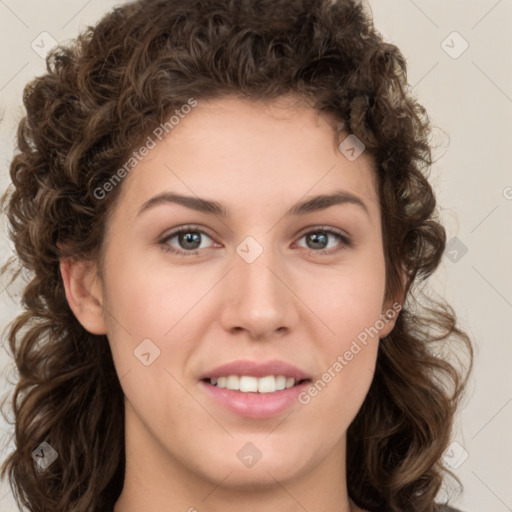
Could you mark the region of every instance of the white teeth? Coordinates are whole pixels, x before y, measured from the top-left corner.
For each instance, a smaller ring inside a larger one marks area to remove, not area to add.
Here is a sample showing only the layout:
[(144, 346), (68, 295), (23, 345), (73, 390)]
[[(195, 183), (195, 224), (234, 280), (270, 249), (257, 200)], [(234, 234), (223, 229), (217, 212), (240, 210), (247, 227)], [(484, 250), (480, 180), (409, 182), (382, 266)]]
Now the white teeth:
[(238, 389), (243, 392), (257, 392), (258, 390), (258, 380), (256, 377), (248, 376), (241, 376), (239, 380), (239, 385)]
[(228, 376), (226, 380), (226, 388), (229, 389), (234, 390), (238, 390), (240, 387), (240, 380), (238, 376), (234, 375), (230, 376)]
[(289, 376), (286, 380), (285, 386), (287, 389), (291, 387), (295, 384), (295, 379), (290, 377)]
[(286, 385), (286, 377), (281, 375), (275, 378), (275, 384), (276, 390), (281, 390), (285, 389)]
[(274, 376), (268, 376), (258, 379), (258, 392), (261, 393), (267, 393), (276, 391), (276, 384), (275, 380), (276, 380)]
[(260, 378), (249, 376), (245, 376), (229, 375), (210, 379), (211, 384), (221, 388), (225, 388), (242, 392), (249, 392), (270, 393), (290, 388), (295, 385), (295, 379), (291, 377), (286, 377), (282, 375), (275, 376), (271, 375)]

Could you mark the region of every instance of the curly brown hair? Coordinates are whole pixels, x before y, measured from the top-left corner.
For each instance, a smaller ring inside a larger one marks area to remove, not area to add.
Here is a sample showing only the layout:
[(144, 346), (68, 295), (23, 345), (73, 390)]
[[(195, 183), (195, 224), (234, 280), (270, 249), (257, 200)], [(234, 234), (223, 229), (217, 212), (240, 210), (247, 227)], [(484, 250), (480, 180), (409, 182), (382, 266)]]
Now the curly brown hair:
[[(395, 45), (386, 43), (361, 5), (354, 0), (139, 0), (117, 7), (67, 45), (59, 45), (47, 56), (47, 72), (25, 85), (23, 101), (27, 114), (18, 125), (17, 151), (9, 167), (13, 191), (7, 190), (2, 199), (16, 253), (2, 268), (2, 273), (18, 262), (10, 283), (23, 271), (31, 276), (22, 293), (23, 312), (9, 325), (8, 340), (19, 375), (12, 398), (16, 448), (2, 464), (2, 477), (7, 473), (18, 504), (33, 512), (85, 512), (111, 510), (122, 489), (125, 463), (123, 393), (106, 336), (92, 335), (81, 326), (68, 305), (59, 266), (59, 258), (72, 257), (101, 261), (105, 223), (122, 187), (122, 182), (101, 200), (93, 192), (105, 183), (154, 128), (192, 96), (200, 100), (235, 95), (250, 99), (269, 100), (294, 92), (318, 111), (332, 115), (361, 140), (376, 163), (386, 267), (386, 297), (408, 297), (391, 333), (380, 343), (374, 379), (363, 404), (347, 433), (348, 494), (360, 507), (383, 512), (435, 512), (441, 507), (434, 502), (446, 474), (460, 482), (443, 464), (442, 456), (450, 441), (455, 414), (464, 393), (473, 362), (472, 341), (457, 323), (454, 310), (443, 300), (432, 300), (419, 286), (440, 264), (447, 236), (437, 214), (435, 195), (427, 179), (432, 160), (430, 121), (425, 110), (411, 94), (407, 81), (405, 57)], [(31, 454), (44, 440), (67, 458), (60, 457), (44, 472), (38, 471)], [(440, 346), (467, 356), (463, 368), (439, 353)], [(400, 276), (404, 269), (408, 278), (404, 286)]]

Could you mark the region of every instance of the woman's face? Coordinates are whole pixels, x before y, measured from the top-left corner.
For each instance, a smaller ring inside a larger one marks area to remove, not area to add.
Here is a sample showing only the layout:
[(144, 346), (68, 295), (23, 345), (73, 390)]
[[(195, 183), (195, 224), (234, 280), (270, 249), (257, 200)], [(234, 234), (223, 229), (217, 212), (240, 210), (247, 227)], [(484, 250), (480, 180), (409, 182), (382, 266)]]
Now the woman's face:
[[(216, 485), (226, 477), (224, 485), (265, 484), (290, 481), (315, 471), (338, 471), (345, 454), (345, 433), (363, 402), (373, 377), (379, 339), (390, 332), (395, 320), (382, 321), (392, 303), (384, 303), (385, 273), (379, 202), (372, 161), (366, 152), (354, 159), (350, 146), (345, 154), (337, 148), (332, 121), (313, 110), (279, 101), (265, 104), (232, 98), (200, 102), (128, 174), (107, 227), (102, 287), (92, 289), (102, 304), (102, 315), (117, 371), (126, 399), (127, 458), (155, 481), (169, 483), (169, 475), (188, 474)], [(211, 385), (211, 377), (234, 390)], [(289, 383), (295, 374), (294, 387), (271, 391)], [(221, 206), (206, 208), (206, 200)], [(311, 201), (321, 195), (332, 199)], [(172, 202), (172, 194), (185, 197)]]

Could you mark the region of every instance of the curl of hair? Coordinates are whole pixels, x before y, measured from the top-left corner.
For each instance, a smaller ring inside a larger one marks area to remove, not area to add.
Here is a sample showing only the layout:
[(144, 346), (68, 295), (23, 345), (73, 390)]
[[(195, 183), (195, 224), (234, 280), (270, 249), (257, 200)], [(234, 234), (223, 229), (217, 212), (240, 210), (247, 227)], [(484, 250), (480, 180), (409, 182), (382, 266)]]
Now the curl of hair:
[[(210, 99), (231, 95), (265, 101), (293, 93), (319, 111), (334, 117), (361, 140), (375, 159), (385, 252), (387, 297), (407, 297), (392, 333), (380, 342), (376, 371), (369, 393), (347, 433), (348, 493), (360, 507), (385, 512), (433, 512), (441, 509), (434, 501), (446, 473), (458, 480), (443, 464), (442, 455), (450, 440), (452, 424), (472, 366), (473, 350), (468, 336), (457, 325), (454, 311), (445, 302), (423, 307), (410, 286), (426, 279), (439, 265), (445, 246), (445, 230), (437, 218), (436, 199), (425, 174), (432, 163), (429, 120), (424, 108), (408, 92), (405, 59), (397, 47), (385, 42), (358, 1), (284, 0), (142, 0), (118, 6), (69, 44), (56, 47), (47, 57), (47, 72), (31, 81), (24, 89), (23, 101), (27, 114), (18, 125), (17, 151), (9, 167), (13, 190), (2, 198), (19, 264), (11, 284), (21, 271), (31, 277), (21, 294), (24, 311), (9, 325), (8, 341), (19, 376), (12, 398), (15, 421), (15, 449), (2, 465), (2, 477), (7, 472), (17, 503), (34, 512), (83, 512), (111, 510), (122, 489), (125, 468), (123, 392), (113, 364), (107, 337), (89, 334), (76, 319), (67, 302), (59, 268), (59, 258), (72, 257), (101, 261), (106, 219), (122, 187), (122, 182), (100, 200), (93, 191), (109, 180), (154, 129), (191, 98)], [(60, 454), (45, 471), (39, 471), (30, 454), (45, 440)], [(432, 349), (457, 344), (468, 356), (466, 374)], [(3, 273), (14, 263), (13, 257), (2, 269)]]

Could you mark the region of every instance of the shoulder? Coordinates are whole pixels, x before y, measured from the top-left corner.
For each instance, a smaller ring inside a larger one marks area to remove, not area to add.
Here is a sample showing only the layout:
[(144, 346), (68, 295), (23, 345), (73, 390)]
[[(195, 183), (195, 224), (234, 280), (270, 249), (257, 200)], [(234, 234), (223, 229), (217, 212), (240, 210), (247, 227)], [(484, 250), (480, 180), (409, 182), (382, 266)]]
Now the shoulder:
[(439, 505), (438, 508), (438, 512), (464, 512), (460, 510), (449, 506), (447, 505)]
[[(437, 504), (436, 512), (465, 512), (461, 510), (460, 509), (454, 508), (444, 504)], [(369, 512), (367, 511), (362, 509), (358, 509), (358, 511), (363, 512)]]

